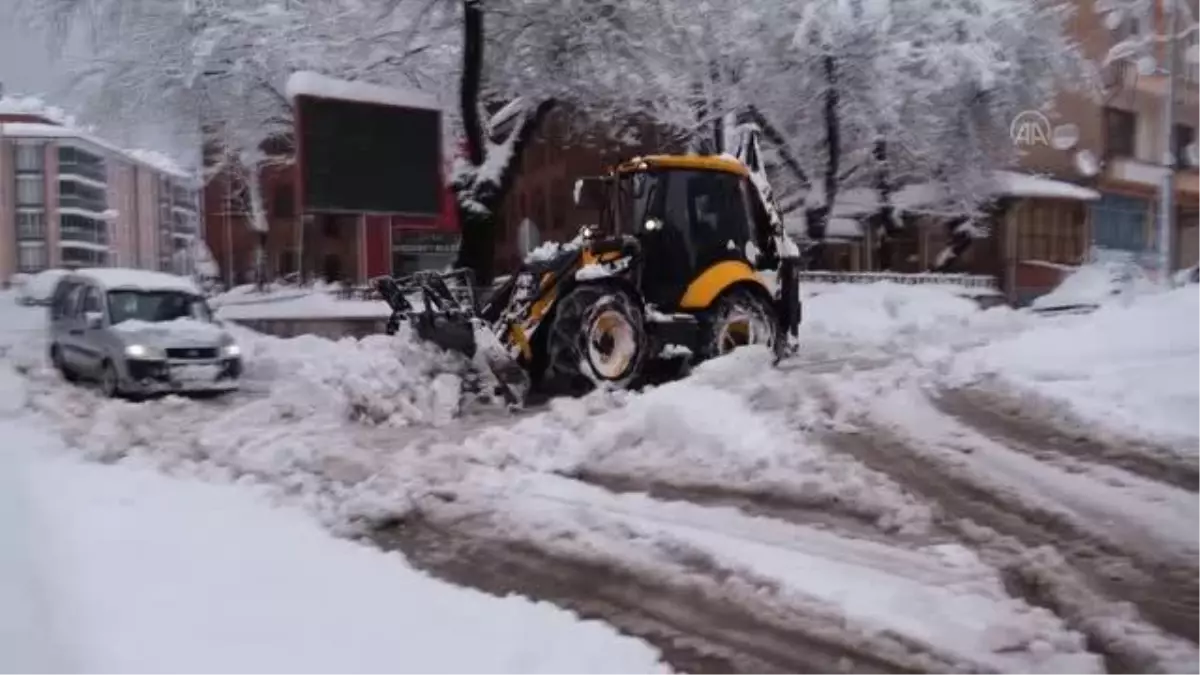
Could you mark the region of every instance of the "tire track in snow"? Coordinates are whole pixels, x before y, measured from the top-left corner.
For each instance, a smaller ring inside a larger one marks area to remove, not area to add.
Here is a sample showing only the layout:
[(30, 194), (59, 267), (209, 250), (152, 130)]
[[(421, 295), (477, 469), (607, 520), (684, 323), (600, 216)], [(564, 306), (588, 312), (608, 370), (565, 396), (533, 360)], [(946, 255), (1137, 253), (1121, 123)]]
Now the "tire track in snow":
[(760, 489), (727, 484), (688, 484), (651, 477), (606, 473), (582, 469), (568, 474), (559, 474), (617, 493), (643, 493), (660, 500), (685, 502), (698, 505), (732, 507), (750, 516), (758, 516), (840, 532), (853, 537), (874, 540), (894, 545), (926, 545), (943, 541), (945, 537), (907, 532), (887, 531), (880, 526), (878, 514), (854, 509), (852, 504), (845, 504), (830, 500), (815, 500), (787, 490), (782, 486)]
[[(1009, 580), (1023, 580), (1012, 588), (1032, 603), (1048, 607), (1091, 638), (1093, 649), (1105, 655), (1111, 671), (1178, 672), (1180, 663), (1195, 664), (1195, 645), (1184, 644), (1151, 630), (1135, 616), (1110, 608), (1111, 598), (1130, 603), (1153, 624), (1170, 633), (1195, 643), (1197, 632), (1197, 571), (1186, 564), (1166, 565), (1103, 541), (1059, 515), (982, 485), (968, 473), (937, 460), (889, 430), (864, 422), (862, 433), (827, 433), (824, 440), (831, 446), (892, 477), (914, 493), (941, 507), (935, 514), (936, 524), (975, 546), (985, 560), (1008, 572)], [(1042, 549), (1054, 551), (1041, 556), (1061, 556), (1061, 562), (1053, 566), (1037, 556)], [(1128, 640), (1129, 635), (1142, 636), (1141, 640)]]
[(671, 666), (682, 672), (967, 672), (971, 666), (932, 654), (926, 648), (893, 635), (865, 632), (838, 616), (810, 616), (768, 601), (774, 583), (750, 578), (742, 571), (727, 569), (701, 552), (674, 550), (670, 566), (640, 564), (635, 560), (565, 541), (553, 546), (541, 541), (493, 536), (499, 528), (476, 519), (446, 520), (426, 513), (378, 528), (369, 538), (384, 550), (400, 550), (417, 566), (443, 579), (498, 595), (517, 593), (568, 608), (587, 618), (599, 618), (660, 648)]
[(1069, 433), (1049, 419), (1040, 419), (1024, 413), (1022, 406), (1004, 395), (973, 388), (967, 389), (942, 390), (932, 399), (936, 407), (944, 413), (960, 420), (991, 438), (1011, 447), (1072, 470), (1080, 470), (1080, 464), (1103, 464), (1155, 481), (1194, 492), (1200, 490), (1200, 470), (1195, 456), (1183, 456), (1172, 450), (1130, 440), (1121, 445), (1079, 433)]

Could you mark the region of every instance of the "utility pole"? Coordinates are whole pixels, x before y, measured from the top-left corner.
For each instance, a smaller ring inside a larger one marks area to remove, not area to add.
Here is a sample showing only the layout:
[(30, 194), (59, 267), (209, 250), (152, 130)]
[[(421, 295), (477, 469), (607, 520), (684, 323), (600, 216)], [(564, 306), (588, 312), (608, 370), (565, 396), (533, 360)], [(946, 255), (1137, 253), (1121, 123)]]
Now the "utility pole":
[(1174, 205), (1174, 173), (1179, 159), (1174, 156), (1175, 80), (1175, 66), (1177, 59), (1177, 22), (1178, 10), (1175, 5), (1178, 0), (1162, 0), (1167, 23), (1166, 60), (1166, 82), (1163, 117), (1163, 158), (1164, 171), (1160, 186), (1158, 222), (1159, 250), (1159, 264), (1164, 284), (1169, 283), (1171, 272)]

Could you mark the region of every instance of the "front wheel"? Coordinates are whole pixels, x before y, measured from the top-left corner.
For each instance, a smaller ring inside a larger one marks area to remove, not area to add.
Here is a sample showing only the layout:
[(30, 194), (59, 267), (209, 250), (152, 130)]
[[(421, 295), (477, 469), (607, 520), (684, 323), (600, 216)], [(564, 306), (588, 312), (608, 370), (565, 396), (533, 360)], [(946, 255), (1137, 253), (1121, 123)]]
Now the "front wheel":
[(105, 361), (103, 365), (100, 380), (100, 388), (103, 395), (109, 398), (116, 398), (121, 395), (120, 378), (115, 366), (111, 361)]
[(632, 385), (641, 373), (648, 345), (643, 307), (638, 299), (620, 287), (604, 284), (578, 286), (559, 301), (546, 343), (547, 356), (546, 385), (569, 394), (582, 394), (604, 383), (624, 388)]
[(746, 289), (734, 289), (718, 297), (702, 321), (704, 332), (700, 345), (702, 358), (706, 359), (724, 355), (741, 346), (760, 345), (773, 349), (779, 338), (779, 323), (775, 310), (767, 300), (758, 294)]

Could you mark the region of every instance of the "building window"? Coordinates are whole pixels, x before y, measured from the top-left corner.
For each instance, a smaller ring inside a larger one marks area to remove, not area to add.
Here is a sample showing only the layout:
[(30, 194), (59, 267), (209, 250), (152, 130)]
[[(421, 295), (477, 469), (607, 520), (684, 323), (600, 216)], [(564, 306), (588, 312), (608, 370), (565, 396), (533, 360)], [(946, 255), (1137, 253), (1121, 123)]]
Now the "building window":
[(101, 213), (107, 209), (107, 197), (104, 189), (68, 180), (59, 180), (59, 205), (63, 208), (76, 208), (97, 213)]
[(1101, 199), (1090, 205), (1093, 228), (1094, 245), (1102, 249), (1141, 252), (1145, 249), (1149, 201), (1142, 199), (1112, 194), (1102, 194)]
[(37, 243), (21, 242), (18, 247), (18, 265), (19, 271), (27, 273), (41, 271), (47, 267), (47, 251), (44, 243)]
[(280, 184), (275, 187), (271, 209), (273, 217), (284, 218), (290, 218), (294, 216), (294, 203), (295, 195), (294, 190), (291, 184)]
[(108, 245), (107, 233), (108, 227), (105, 221), (74, 214), (60, 215), (60, 240), (65, 241), (73, 241), (101, 245)]
[(43, 144), (18, 143), (14, 148), (15, 167), (16, 173), (41, 173), (44, 169), (45, 157)]
[(1133, 157), (1135, 153), (1136, 125), (1136, 116), (1133, 112), (1119, 109), (1106, 107), (1104, 111), (1106, 148), (1106, 155), (1110, 157)]
[(78, 175), (99, 182), (107, 182), (104, 159), (102, 157), (72, 146), (60, 146), (58, 150), (59, 165), (58, 170), (60, 175)]
[(1172, 149), (1174, 160), (1174, 167), (1179, 168), (1192, 166), (1188, 157), (1188, 146), (1195, 142), (1195, 129), (1190, 126), (1182, 124), (1176, 124), (1173, 130), (1172, 139)]
[(1085, 246), (1084, 236), (1085, 214), (1078, 205), (1048, 202), (1032, 202), (1022, 209), (1018, 227), (1018, 258), (1022, 260), (1034, 260), (1066, 264), (1076, 264), (1083, 258)]
[(44, 239), (46, 234), (45, 229), (45, 213), (42, 211), (19, 211), (16, 213), (17, 235), (17, 239)]
[(69, 268), (101, 266), (107, 266), (108, 256), (106, 251), (83, 247), (64, 245), (60, 247), (60, 257), (63, 266)]
[(45, 202), (45, 191), (43, 179), (39, 176), (23, 176), (19, 175), (16, 179), (16, 201), (17, 205), (36, 206), (42, 206)]

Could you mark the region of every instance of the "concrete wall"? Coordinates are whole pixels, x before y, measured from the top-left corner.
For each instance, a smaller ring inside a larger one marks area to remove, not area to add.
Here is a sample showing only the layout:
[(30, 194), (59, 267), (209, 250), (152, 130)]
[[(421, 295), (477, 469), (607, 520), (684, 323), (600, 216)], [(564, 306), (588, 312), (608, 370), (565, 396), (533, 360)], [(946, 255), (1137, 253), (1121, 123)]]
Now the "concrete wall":
[(132, 163), (109, 156), (106, 160), (108, 208), (118, 211), (117, 218), (108, 223), (109, 238), (109, 264), (113, 266), (136, 266), (138, 261), (138, 240), (135, 234), (138, 212), (134, 188), (137, 178), (137, 170)]
[(47, 142), (45, 148), (45, 185), (46, 189), (45, 204), (47, 260), (48, 267), (57, 267), (61, 265), (61, 253), (59, 247), (60, 238), (58, 205), (59, 201), (58, 172), (58, 144), (53, 142)]

